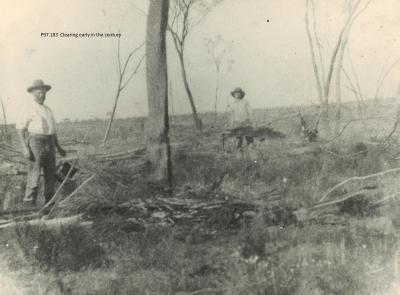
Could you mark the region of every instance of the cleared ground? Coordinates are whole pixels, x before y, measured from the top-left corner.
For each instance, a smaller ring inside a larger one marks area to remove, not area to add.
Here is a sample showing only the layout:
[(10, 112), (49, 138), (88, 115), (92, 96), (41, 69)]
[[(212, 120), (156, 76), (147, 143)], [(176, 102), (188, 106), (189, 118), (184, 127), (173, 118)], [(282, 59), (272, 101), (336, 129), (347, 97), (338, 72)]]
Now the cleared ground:
[[(260, 124), (286, 134), (284, 139), (265, 139), (243, 153), (235, 152), (233, 139), (222, 149), (221, 134), (224, 130), (221, 116), (216, 122), (212, 114), (204, 115), (205, 129), (202, 133), (194, 131), (189, 116), (172, 118), (172, 135), (175, 188), (172, 198), (160, 187), (148, 181), (148, 167), (139, 153), (125, 157), (124, 151), (143, 148), (144, 144), (143, 119), (116, 120), (110, 141), (106, 147), (99, 146), (105, 127), (105, 121), (68, 122), (60, 125), (60, 138), (69, 151), (71, 161), (78, 157), (75, 187), (94, 175), (95, 179), (54, 211), (52, 218), (81, 215), (81, 222), (56, 227), (21, 224), (2, 230), (2, 252), (8, 271), (7, 276), (18, 277), (18, 287), (30, 294), (386, 294), (397, 294), (396, 280), (399, 274), (399, 249), (396, 231), (400, 225), (398, 197), (400, 193), (398, 162), (400, 129), (388, 138), (393, 128), (395, 106), (388, 103), (384, 105), (370, 105), (362, 114), (352, 105), (346, 105), (340, 122), (331, 121), (330, 130), (321, 121), (319, 142), (309, 143), (302, 138), (297, 108), (276, 109), (256, 111)], [(25, 176), (2, 176), (1, 199), (9, 203), (9, 208), (18, 207)], [(304, 108), (303, 113), (309, 125), (316, 121), (317, 108)], [(14, 170), (23, 171), (25, 165), (13, 163)], [(118, 157), (110, 160), (102, 158), (109, 153)]]

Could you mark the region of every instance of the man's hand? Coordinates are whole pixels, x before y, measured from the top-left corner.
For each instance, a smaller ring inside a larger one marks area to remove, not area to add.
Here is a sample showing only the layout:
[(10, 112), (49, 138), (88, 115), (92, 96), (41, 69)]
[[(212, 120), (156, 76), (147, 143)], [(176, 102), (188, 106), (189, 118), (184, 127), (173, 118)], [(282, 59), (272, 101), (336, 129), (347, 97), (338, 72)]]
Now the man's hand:
[(63, 157), (67, 156), (66, 155), (66, 152), (63, 148), (59, 147), (58, 150), (59, 154)]

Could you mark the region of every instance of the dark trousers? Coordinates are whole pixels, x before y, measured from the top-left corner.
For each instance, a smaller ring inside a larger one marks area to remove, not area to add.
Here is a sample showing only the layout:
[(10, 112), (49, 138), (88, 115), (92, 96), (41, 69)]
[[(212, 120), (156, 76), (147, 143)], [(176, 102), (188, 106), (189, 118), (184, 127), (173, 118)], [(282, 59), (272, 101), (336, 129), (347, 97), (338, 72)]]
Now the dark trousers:
[(53, 136), (43, 135), (30, 135), (28, 141), (28, 145), (32, 154), (32, 158), (29, 162), (28, 173), (25, 197), (25, 201), (36, 201), (37, 199), (41, 171), (43, 170), (44, 180), (44, 195), (46, 203), (52, 198), (55, 192), (56, 172), (55, 145)]

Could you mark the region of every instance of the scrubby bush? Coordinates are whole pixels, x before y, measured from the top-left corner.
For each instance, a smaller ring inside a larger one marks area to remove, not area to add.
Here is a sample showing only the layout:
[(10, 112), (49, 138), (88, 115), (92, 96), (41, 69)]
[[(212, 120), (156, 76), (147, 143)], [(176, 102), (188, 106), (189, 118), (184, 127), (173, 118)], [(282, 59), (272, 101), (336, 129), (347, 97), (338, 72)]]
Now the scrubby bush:
[(35, 267), (45, 271), (54, 271), (58, 272), (67, 270), (76, 271), (86, 268), (91, 267), (95, 268), (104, 265), (107, 261), (104, 250), (92, 233), (80, 225), (69, 225), (58, 228), (53, 228), (43, 225), (38, 226), (34, 225), (25, 224), (16, 227), (14, 237), (25, 259)]

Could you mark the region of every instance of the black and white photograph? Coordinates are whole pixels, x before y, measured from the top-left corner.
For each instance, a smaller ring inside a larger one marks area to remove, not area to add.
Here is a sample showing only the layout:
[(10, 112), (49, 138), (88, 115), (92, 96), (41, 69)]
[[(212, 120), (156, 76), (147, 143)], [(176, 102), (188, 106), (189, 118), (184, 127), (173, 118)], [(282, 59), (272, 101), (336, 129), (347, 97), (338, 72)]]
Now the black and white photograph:
[(0, 0), (0, 191), (0, 295), (400, 295), (400, 0)]

